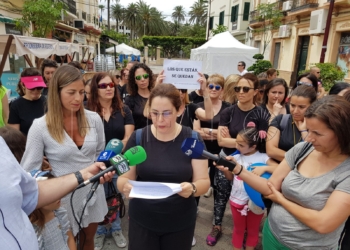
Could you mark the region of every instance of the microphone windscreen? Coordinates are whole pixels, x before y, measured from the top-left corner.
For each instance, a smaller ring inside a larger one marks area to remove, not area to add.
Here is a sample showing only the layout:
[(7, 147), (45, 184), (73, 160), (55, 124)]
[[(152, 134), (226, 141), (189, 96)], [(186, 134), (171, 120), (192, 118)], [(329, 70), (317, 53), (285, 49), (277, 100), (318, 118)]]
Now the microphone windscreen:
[(202, 159), (202, 156), (204, 148), (204, 144), (201, 142), (193, 138), (186, 138), (183, 142), (181, 148), (182, 151), (188, 156), (194, 159)]
[(136, 146), (131, 148), (124, 153), (124, 157), (128, 160), (129, 164), (129, 166), (134, 166), (141, 163), (145, 161), (147, 157), (147, 155), (143, 147), (141, 146)]
[(98, 157), (97, 160), (99, 162), (103, 162), (108, 161), (108, 160), (116, 155), (113, 151), (109, 150), (105, 151), (107, 150), (103, 151), (102, 151)]
[(105, 151), (112, 151), (117, 155), (121, 153), (124, 145), (123, 144), (121, 140), (117, 139), (111, 139), (106, 146)]

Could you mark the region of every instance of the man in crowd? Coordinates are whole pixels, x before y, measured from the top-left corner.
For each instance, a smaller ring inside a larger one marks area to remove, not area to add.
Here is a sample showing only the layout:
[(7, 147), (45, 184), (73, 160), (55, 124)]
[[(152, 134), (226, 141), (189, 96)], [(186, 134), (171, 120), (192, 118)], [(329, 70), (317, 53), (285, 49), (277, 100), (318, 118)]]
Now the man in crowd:
[(245, 69), (246, 67), (246, 65), (244, 61), (240, 61), (239, 63), (238, 61), (238, 65), (237, 68), (239, 72), (239, 75), (242, 76), (247, 73), (249, 72)]

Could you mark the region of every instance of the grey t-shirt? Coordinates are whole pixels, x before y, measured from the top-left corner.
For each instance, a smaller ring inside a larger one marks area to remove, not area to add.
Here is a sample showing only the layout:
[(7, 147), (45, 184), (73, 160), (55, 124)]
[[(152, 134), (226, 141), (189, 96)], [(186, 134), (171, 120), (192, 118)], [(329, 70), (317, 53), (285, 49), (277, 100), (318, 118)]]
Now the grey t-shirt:
[[(285, 158), (291, 170), (282, 183), (281, 189), (284, 196), (289, 200), (303, 207), (319, 211), (323, 209), (329, 197), (334, 190), (345, 192), (350, 194), (350, 157), (348, 158), (334, 169), (326, 174), (312, 178), (306, 178), (299, 173), (296, 166), (315, 149), (312, 147), (295, 163), (299, 154), (307, 143), (303, 142), (295, 146), (286, 153)], [(279, 204), (274, 203), (268, 218), (271, 231), (278, 240), (286, 246), (292, 249), (323, 250), (338, 249), (338, 241), (345, 222), (340, 225), (337, 229), (330, 233), (326, 234), (320, 234), (307, 226), (301, 222), (287, 211)]]

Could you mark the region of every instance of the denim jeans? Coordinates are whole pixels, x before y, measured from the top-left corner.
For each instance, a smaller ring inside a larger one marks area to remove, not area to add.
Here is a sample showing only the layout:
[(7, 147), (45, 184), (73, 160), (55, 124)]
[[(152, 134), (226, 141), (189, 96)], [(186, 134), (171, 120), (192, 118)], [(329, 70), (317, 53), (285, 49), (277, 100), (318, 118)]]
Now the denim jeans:
[[(99, 225), (97, 229), (97, 235), (101, 235), (103, 234), (107, 235), (109, 233), (113, 233), (113, 232), (121, 230), (121, 220), (118, 213), (117, 217), (115, 221), (111, 223), (111, 226), (109, 230), (107, 228), (105, 225)], [(105, 183), (104, 185), (105, 193), (105, 194), (107, 198), (110, 194), (108, 187), (108, 183)], [(116, 183), (118, 176), (116, 173), (112, 179), (113, 184), (117, 191)]]

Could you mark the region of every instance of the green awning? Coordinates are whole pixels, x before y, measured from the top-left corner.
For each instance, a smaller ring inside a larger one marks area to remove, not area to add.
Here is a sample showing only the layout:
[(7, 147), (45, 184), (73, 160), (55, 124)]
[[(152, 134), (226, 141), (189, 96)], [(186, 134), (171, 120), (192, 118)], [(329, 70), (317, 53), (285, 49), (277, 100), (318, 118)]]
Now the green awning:
[(0, 22), (4, 23), (15, 24), (15, 20), (11, 18), (3, 16), (4, 15), (0, 14)]

